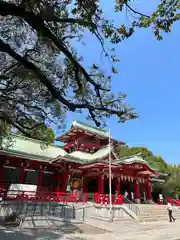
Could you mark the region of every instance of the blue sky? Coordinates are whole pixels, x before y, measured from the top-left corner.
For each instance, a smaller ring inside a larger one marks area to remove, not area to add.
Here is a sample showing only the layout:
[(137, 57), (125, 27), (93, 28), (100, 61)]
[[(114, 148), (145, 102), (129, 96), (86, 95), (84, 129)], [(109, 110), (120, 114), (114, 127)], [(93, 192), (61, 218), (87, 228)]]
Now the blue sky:
[[(164, 36), (164, 40), (159, 42), (154, 37), (151, 30), (140, 29), (128, 40), (116, 46), (116, 52), (121, 61), (118, 66), (119, 74), (113, 78), (113, 91), (120, 91), (128, 94), (127, 102), (136, 109), (140, 116), (137, 120), (133, 120), (123, 124), (118, 124), (114, 118), (109, 121), (109, 126), (113, 137), (119, 140), (124, 141), (130, 146), (144, 146), (150, 149), (156, 155), (162, 156), (167, 163), (180, 163), (180, 152), (178, 148), (180, 144), (180, 109), (179, 104), (180, 100), (179, 91), (180, 87), (179, 72), (179, 62), (180, 50), (178, 42), (180, 34), (180, 29), (176, 24), (170, 34)], [(100, 56), (101, 49), (95, 38), (86, 33), (85, 38), (87, 43), (86, 47), (78, 47), (78, 51), (84, 56), (86, 67), (95, 62), (101, 64), (102, 67), (107, 68), (107, 63), (102, 63)], [(106, 16), (114, 19), (117, 24), (121, 24), (123, 20), (119, 15), (113, 14), (106, 5), (105, 10)], [(146, 6), (144, 5), (145, 1), (138, 1), (138, 7), (147, 13), (153, 9), (156, 5), (151, 5), (151, 0), (148, 7), (146, 0)], [(68, 118), (67, 127), (69, 127), (71, 121), (75, 119), (84, 121), (84, 115), (79, 116), (69, 113)]]

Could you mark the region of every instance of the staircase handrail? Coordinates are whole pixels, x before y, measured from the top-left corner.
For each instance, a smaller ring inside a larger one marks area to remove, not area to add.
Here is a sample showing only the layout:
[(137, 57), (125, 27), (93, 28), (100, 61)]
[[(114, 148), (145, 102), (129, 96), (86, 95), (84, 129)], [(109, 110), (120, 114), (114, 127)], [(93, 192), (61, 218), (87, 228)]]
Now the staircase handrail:
[[(136, 216), (140, 213), (140, 209), (138, 205), (129, 200), (128, 198), (124, 197), (124, 198), (128, 203), (128, 204), (132, 205), (132, 208), (128, 208), (136, 214)], [(125, 203), (125, 202), (124, 201), (124, 203)]]

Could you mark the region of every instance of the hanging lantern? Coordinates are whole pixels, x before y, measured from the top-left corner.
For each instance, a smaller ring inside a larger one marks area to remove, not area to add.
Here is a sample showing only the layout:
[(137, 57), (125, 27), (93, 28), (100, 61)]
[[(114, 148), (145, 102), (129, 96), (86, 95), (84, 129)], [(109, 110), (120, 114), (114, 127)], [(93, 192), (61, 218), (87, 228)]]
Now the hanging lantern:
[(127, 178), (125, 175), (124, 178), (125, 182)]
[(129, 175), (128, 177), (128, 181), (130, 181), (131, 180)]
[(122, 181), (124, 178), (122, 174), (121, 177)]
[(131, 175), (131, 180), (133, 183), (133, 177)]
[(139, 178), (139, 183), (141, 183), (141, 178)]
[(142, 183), (144, 183), (144, 178), (142, 178)]

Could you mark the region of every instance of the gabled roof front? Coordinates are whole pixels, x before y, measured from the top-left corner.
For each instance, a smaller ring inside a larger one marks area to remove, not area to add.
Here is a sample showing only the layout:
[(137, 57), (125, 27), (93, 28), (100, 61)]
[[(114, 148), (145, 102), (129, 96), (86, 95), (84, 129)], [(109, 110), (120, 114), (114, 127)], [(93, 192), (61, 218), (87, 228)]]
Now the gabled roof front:
[(66, 142), (69, 138), (72, 138), (78, 134), (76, 133), (89, 133), (89, 135), (95, 135), (101, 137), (99, 138), (104, 138), (106, 139), (110, 137), (109, 133), (104, 130), (88, 125), (83, 123), (79, 121), (73, 121), (71, 125), (71, 126), (70, 130), (65, 133), (61, 136), (56, 138), (56, 141)]
[(144, 165), (148, 167), (148, 169), (154, 172), (157, 172), (157, 170), (151, 167), (148, 162), (138, 155), (132, 155), (134, 156), (129, 156), (121, 158), (117, 158), (115, 162), (115, 164), (122, 164), (126, 165), (131, 164), (135, 164), (135, 163)]
[(111, 137), (109, 133), (106, 131), (102, 129), (100, 129), (96, 127), (91, 126), (83, 123), (79, 121), (73, 121), (72, 124), (73, 127), (82, 129), (83, 130), (91, 133), (97, 135), (101, 136), (105, 138), (107, 138)]

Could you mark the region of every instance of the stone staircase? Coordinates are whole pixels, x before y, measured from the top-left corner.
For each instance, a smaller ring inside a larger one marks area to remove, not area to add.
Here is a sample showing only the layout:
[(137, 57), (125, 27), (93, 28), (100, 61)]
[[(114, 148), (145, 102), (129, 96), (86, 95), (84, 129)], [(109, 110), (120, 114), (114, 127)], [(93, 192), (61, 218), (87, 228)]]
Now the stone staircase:
[[(165, 205), (147, 204), (140, 204), (138, 205), (140, 210), (139, 215), (139, 221), (142, 222), (153, 222), (158, 221), (169, 220), (168, 217), (167, 206)], [(180, 211), (177, 207), (173, 207), (173, 216), (176, 218), (180, 218)]]

